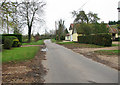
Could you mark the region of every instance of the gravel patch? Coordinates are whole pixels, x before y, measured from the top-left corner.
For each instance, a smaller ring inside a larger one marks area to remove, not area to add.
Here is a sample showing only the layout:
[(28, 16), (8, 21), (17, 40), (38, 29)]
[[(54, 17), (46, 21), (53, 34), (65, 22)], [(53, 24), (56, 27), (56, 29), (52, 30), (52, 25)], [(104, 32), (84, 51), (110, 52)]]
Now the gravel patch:
[(106, 65), (118, 70), (120, 70), (120, 66), (118, 64), (118, 57), (120, 56), (116, 55), (101, 55), (94, 52), (94, 51), (101, 50), (118, 50), (118, 46), (110, 47), (95, 48), (88, 48), (84, 47), (86, 48), (82, 47), (82, 48), (78, 46), (79, 47), (75, 46), (74, 48), (74, 45), (69, 45), (71, 44), (67, 45), (69, 44), (65, 45), (62, 46), (69, 48), (67, 49), (70, 49), (74, 51), (74, 52), (79, 53), (85, 56), (86, 57), (98, 62)]

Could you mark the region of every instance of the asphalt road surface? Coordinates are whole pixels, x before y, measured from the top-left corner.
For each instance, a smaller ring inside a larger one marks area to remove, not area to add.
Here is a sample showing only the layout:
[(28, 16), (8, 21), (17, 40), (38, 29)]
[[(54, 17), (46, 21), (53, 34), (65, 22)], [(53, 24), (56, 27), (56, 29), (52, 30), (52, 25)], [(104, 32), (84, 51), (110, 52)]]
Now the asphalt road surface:
[(74, 52), (71, 50), (64, 47), (51, 42), (50, 40), (45, 40), (45, 43), (47, 47), (47, 52), (46, 56), (47, 60), (42, 63), (49, 69), (47, 75), (45, 77), (45, 83), (118, 83), (118, 71), (114, 69), (104, 65), (91, 60), (85, 57), (84, 56)]

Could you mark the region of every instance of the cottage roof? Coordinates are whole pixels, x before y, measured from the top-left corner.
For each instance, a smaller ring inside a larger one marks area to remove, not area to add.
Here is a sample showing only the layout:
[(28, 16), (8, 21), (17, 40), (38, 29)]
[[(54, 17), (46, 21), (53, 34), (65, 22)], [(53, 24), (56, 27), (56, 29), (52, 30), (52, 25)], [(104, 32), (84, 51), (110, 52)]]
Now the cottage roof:
[(73, 30), (74, 24), (70, 24), (69, 30)]
[(113, 25), (115, 26), (111, 25), (106, 26), (110, 28), (109, 31), (111, 33), (118, 33), (119, 31), (115, 25)]

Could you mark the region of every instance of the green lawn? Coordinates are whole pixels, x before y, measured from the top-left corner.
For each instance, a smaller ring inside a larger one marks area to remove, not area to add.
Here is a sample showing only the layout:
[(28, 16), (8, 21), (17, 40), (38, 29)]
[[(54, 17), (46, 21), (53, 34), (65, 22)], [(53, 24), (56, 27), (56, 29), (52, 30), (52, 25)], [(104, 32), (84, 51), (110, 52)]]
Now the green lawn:
[(118, 54), (120, 51), (120, 50), (101, 50), (97, 51), (94, 51), (97, 53), (101, 55), (118, 55)]
[[(2, 53), (2, 60), (3, 64), (4, 62), (15, 61), (22, 61), (30, 59), (32, 59), (36, 54), (40, 48), (41, 47), (36, 47), (38, 46), (34, 47), (23, 47), (13, 48), (10, 50), (4, 50)], [(0, 54), (1, 54), (1, 53), (0, 52)]]
[(39, 40), (36, 42), (24, 43), (21, 44), (23, 45), (43, 45), (44, 44), (44, 40)]

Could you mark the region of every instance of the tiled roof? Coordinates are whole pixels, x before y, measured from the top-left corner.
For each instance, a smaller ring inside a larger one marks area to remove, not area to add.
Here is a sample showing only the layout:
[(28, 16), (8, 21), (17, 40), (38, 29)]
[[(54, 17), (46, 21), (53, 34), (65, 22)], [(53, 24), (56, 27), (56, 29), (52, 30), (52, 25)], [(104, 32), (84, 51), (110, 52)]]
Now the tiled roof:
[(73, 28), (74, 24), (70, 24), (69, 30), (73, 30)]
[(106, 26), (110, 28), (109, 31), (111, 33), (118, 33), (119, 32), (118, 29), (113, 26), (109, 25)]

